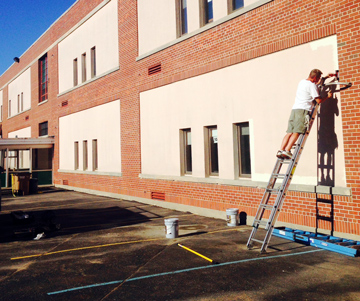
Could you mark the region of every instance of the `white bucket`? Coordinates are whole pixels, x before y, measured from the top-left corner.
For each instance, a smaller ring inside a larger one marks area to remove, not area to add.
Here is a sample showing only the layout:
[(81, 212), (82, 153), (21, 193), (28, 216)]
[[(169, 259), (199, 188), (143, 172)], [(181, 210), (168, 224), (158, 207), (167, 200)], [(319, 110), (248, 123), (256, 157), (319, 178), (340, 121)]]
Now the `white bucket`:
[(169, 218), (171, 219), (166, 219), (164, 220), (165, 224), (165, 230), (166, 238), (174, 238), (178, 237), (178, 218)]
[(237, 226), (238, 224), (238, 217), (239, 209), (231, 208), (226, 210), (227, 220), (227, 226)]

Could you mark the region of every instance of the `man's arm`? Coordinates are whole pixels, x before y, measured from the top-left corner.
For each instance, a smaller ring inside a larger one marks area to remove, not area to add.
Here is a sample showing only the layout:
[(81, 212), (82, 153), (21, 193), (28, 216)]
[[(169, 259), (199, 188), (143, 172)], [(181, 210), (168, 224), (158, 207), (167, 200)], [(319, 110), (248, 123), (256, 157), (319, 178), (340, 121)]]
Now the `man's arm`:
[[(330, 91), (326, 93), (328, 94), (325, 96), (320, 96), (315, 98), (315, 101), (320, 104), (321, 103), (325, 101), (330, 98), (332, 98), (333, 94), (331, 90)], [(321, 78), (320, 82), (320, 86), (323, 86), (326, 79), (336, 76), (336, 74), (330, 73), (326, 76)]]

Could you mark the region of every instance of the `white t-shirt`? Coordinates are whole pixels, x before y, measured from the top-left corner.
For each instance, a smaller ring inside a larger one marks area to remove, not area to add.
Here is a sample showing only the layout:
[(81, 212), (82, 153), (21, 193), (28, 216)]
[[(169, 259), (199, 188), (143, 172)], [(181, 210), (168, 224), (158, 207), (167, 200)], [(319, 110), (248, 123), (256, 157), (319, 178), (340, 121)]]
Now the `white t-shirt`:
[(295, 99), (295, 103), (292, 108), (293, 109), (301, 109), (310, 111), (312, 106), (312, 102), (315, 98), (319, 97), (319, 94), (317, 86), (309, 80), (303, 79), (303, 81), (302, 79), (298, 85), (298, 86)]

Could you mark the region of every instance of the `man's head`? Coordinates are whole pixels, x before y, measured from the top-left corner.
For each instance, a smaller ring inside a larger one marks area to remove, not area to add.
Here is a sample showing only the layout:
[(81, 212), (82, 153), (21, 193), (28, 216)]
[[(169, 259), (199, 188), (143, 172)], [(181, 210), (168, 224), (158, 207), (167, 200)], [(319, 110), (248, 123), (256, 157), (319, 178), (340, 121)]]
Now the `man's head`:
[(311, 70), (311, 71), (309, 75), (309, 80), (313, 82), (314, 83), (318, 83), (321, 77), (322, 73), (319, 69), (315, 69)]

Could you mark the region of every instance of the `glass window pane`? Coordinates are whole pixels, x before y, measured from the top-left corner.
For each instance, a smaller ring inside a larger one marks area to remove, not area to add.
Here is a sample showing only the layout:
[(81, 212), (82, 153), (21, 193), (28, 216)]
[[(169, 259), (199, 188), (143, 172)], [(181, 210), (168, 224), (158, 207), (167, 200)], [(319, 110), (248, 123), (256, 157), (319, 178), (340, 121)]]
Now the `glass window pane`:
[(213, 174), (217, 174), (219, 173), (218, 158), (218, 139), (217, 128), (210, 128), (210, 173)]
[(186, 34), (188, 32), (187, 19), (187, 0), (182, 0), (181, 11), (182, 34)]
[(191, 173), (192, 171), (192, 151), (191, 146), (192, 148), (191, 139), (191, 130), (188, 130), (186, 131), (185, 132), (185, 171), (187, 173)]
[(233, 10), (234, 10), (244, 7), (244, 1), (242, 0), (233, 0)]
[(211, 0), (206, 0), (206, 23), (212, 22), (213, 20), (213, 1)]
[(239, 151), (240, 175), (250, 175), (251, 173), (251, 168), (250, 147), (250, 137), (249, 124), (247, 123), (241, 123), (243, 124), (239, 124)]

